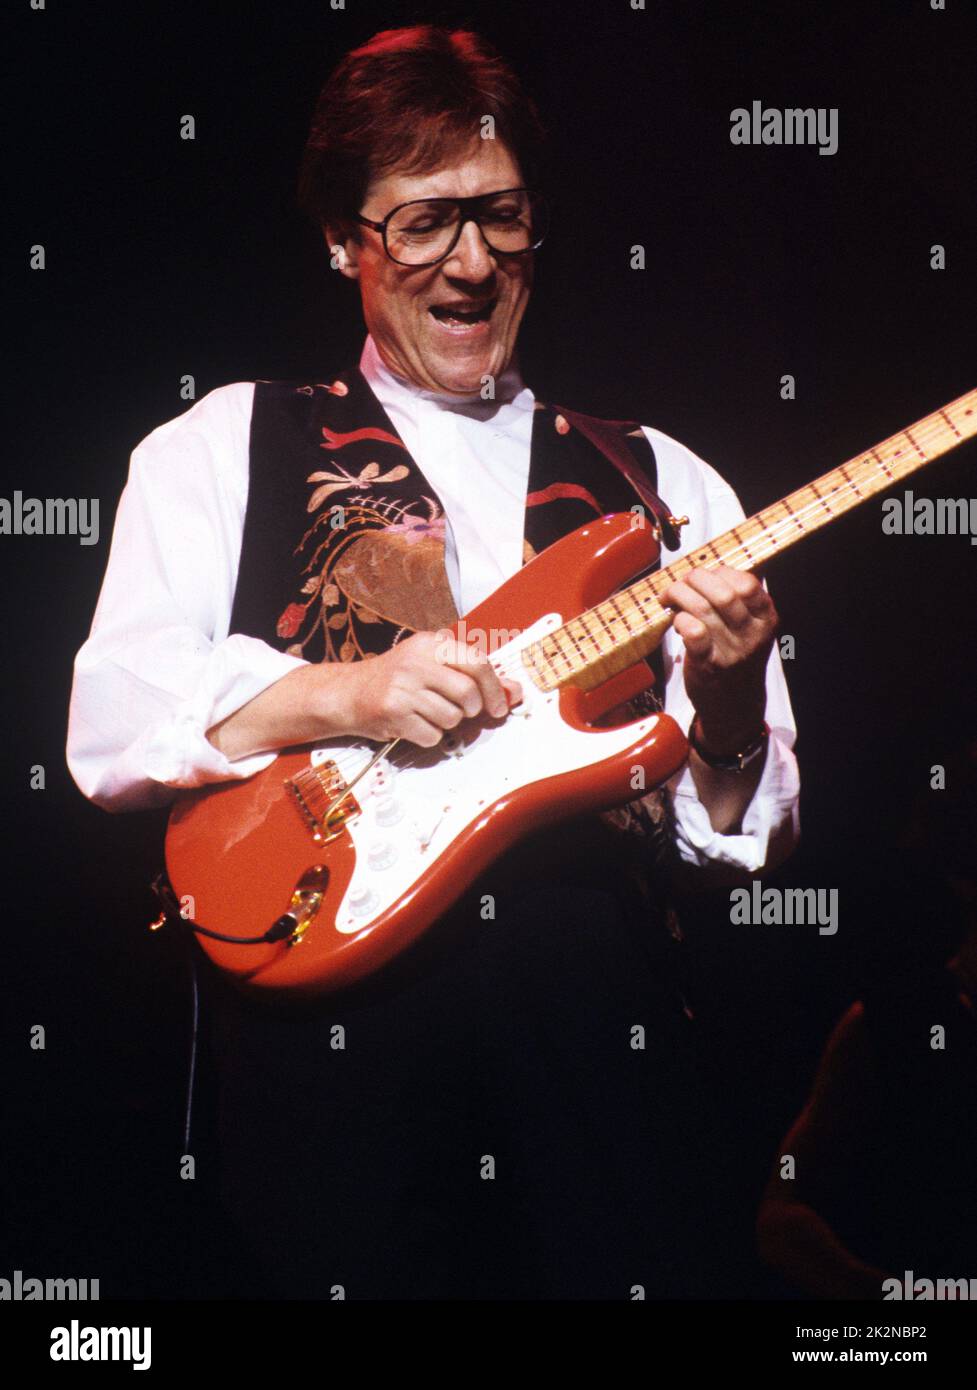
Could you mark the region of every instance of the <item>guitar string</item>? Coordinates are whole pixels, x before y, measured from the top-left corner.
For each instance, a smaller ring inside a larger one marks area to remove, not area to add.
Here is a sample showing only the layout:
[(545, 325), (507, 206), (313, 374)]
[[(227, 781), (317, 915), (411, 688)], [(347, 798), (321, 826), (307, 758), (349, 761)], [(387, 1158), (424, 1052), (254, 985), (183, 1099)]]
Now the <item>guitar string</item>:
[[(745, 558), (750, 559), (750, 566), (754, 567), (777, 553), (781, 547), (780, 542), (789, 536), (794, 540), (800, 540), (801, 536), (797, 532), (798, 523), (816, 514), (821, 515), (821, 524), (826, 525), (828, 521), (836, 519), (828, 503), (828, 498), (847, 504), (838, 512), (839, 516), (883, 490), (891, 483), (901, 481), (941, 455), (945, 450), (919, 461), (916, 465), (895, 477), (887, 477), (886, 482), (864, 498), (859, 491), (858, 483), (877, 482), (880, 471), (886, 473), (886, 465), (895, 464), (895, 458), (871, 458), (872, 454), (879, 455), (886, 446), (909, 436), (911, 430), (914, 439), (927, 442), (932, 438), (946, 436), (948, 425), (933, 416), (930, 423), (923, 422), (883, 442), (863, 456), (847, 461), (822, 477), (831, 477), (832, 473), (842, 478), (842, 483), (825, 496), (816, 492), (812, 500), (781, 518), (773, 520), (770, 524), (765, 524), (760, 520), (765, 514), (782, 505), (787, 499), (782, 499), (750, 517), (746, 518), (725, 534), (730, 535), (733, 530), (740, 530), (752, 525), (760, 534), (750, 534), (751, 546), (740, 540), (719, 558), (714, 557), (701, 567), (710, 569), (734, 559)], [(668, 611), (659, 601), (655, 588), (666, 587), (682, 574), (667, 578), (668, 572), (681, 566), (683, 574), (696, 565), (685, 555), (676, 560), (668, 569), (650, 577), (645, 582), (651, 590), (650, 595), (663, 613)], [(519, 655), (491, 665), (497, 674), (514, 679), (527, 675), (520, 650)], [(390, 766), (399, 771), (406, 771), (419, 766), (417, 753), (410, 753), (405, 760), (389, 758)], [(635, 600), (630, 600), (641, 620), (647, 625), (648, 619)], [(855, 470), (860, 468), (864, 471), (853, 479), (847, 478), (841, 469)], [(574, 669), (566, 653), (556, 653), (567, 665), (568, 673)], [(823, 479), (816, 479), (811, 483), (795, 491), (801, 493), (813, 488)], [(954, 435), (953, 443), (948, 445), (948, 449), (966, 440)], [(969, 398), (965, 396), (945, 409), (950, 409)], [(613, 596), (619, 599), (627, 595), (628, 591), (624, 590)], [(436, 746), (424, 752), (437, 754), (438, 750)], [(721, 536), (706, 545), (715, 545)], [(577, 620), (587, 614), (577, 615)], [(337, 768), (342, 771), (337, 759)]]
[[(796, 535), (797, 523), (806, 519), (806, 510), (800, 510), (774, 523), (759, 527), (759, 534), (750, 536), (751, 545), (741, 541), (718, 556), (710, 555), (709, 560), (698, 566), (686, 555), (667, 568), (672, 571), (681, 568), (679, 573), (662, 572), (653, 579), (648, 579), (646, 593), (641, 596), (646, 603), (651, 599), (659, 611), (653, 617), (670, 611), (660, 601), (659, 592), (697, 566), (708, 570), (744, 557), (750, 561), (750, 568), (754, 568), (783, 549), (782, 541), (789, 537), (799, 540), (801, 535)], [(624, 599), (631, 605), (630, 610), (624, 617), (615, 614), (611, 619), (626, 624), (625, 619), (637, 616), (644, 629), (650, 624), (649, 615), (643, 610), (639, 601), (631, 597), (626, 589), (614, 594), (619, 603)], [(514, 679), (527, 673), (521, 658), (507, 657), (504, 661), (492, 664), (498, 673)], [(561, 661), (566, 665), (566, 674), (574, 670), (571, 653), (556, 651), (545, 658), (552, 667)], [(604, 605), (599, 604), (563, 624), (555, 633), (545, 635), (553, 637)], [(615, 648), (611, 647), (606, 653), (596, 652), (597, 660), (602, 655), (610, 655)], [(605, 634), (614, 635), (597, 617)], [(807, 512), (816, 510), (818, 505), (813, 503)], [(736, 529), (742, 529), (748, 522), (740, 522)], [(640, 637), (641, 629), (630, 635)], [(615, 639), (615, 646), (620, 643), (620, 639)], [(715, 541), (706, 544), (716, 545)]]
[[(845, 507), (837, 512), (839, 516), (852, 509), (848, 504), (854, 497), (854, 505), (867, 500), (893, 482), (900, 481), (942, 455), (934, 454), (899, 476), (886, 479), (886, 484), (876, 489), (867, 497), (861, 496), (857, 484), (877, 481), (879, 470), (885, 471), (884, 465), (868, 457), (857, 458), (849, 461), (833, 471), (842, 476), (843, 482), (826, 495), (816, 493), (813, 499), (785, 516), (765, 524), (759, 519), (782, 504), (785, 498), (763, 509), (752, 517), (746, 518), (725, 534), (730, 535), (732, 530), (741, 530), (751, 525), (755, 528), (748, 538), (750, 544), (740, 540), (718, 558), (713, 557), (701, 567), (707, 569), (714, 568), (720, 564), (745, 558), (751, 562), (747, 568), (754, 568), (783, 549), (782, 541), (788, 537), (792, 540), (800, 540), (801, 536), (796, 533), (798, 524), (815, 515), (828, 514), (821, 517), (821, 525), (836, 518), (827, 502), (828, 497), (846, 502)], [(659, 601), (658, 592), (676, 579), (681, 578), (682, 574), (673, 575), (666, 580), (667, 569), (644, 581), (650, 591), (647, 596), (655, 601), (662, 613), (668, 611)], [(498, 673), (514, 679), (525, 674), (525, 666), (518, 657), (513, 663), (510, 657), (503, 662), (493, 664)], [(934, 427), (938, 434), (945, 434), (948, 427), (936, 420), (926, 433), (919, 427), (911, 427), (915, 436), (931, 438)], [(570, 674), (574, 669), (570, 653), (558, 652), (546, 659), (552, 665), (560, 659), (566, 666), (566, 671), (560, 674)], [(667, 568), (673, 571), (680, 567), (683, 574), (695, 566), (689, 555), (684, 555)], [(631, 616), (637, 615), (644, 625), (648, 625), (648, 618), (635, 599), (628, 599), (632, 606)], [(609, 599), (570, 620), (556, 631), (561, 631), (603, 606)], [(854, 470), (860, 468), (864, 471), (853, 480), (844, 478), (841, 468)], [(618, 601), (629, 596), (626, 588), (615, 595)], [(894, 436), (892, 440), (886, 441), (878, 447), (879, 450), (902, 436)], [(806, 491), (821, 480), (798, 489), (798, 493)], [(723, 537), (717, 537), (705, 546), (714, 546)], [(955, 438), (954, 443), (965, 442)], [(890, 458), (886, 463), (896, 462)], [(602, 655), (610, 655), (610, 650)], [(552, 637), (558, 634), (546, 634)], [(641, 636), (639, 631), (634, 636)]]
[[(758, 562), (764, 560), (777, 552), (779, 540), (795, 530), (797, 521), (802, 520), (806, 514), (821, 510), (827, 510), (830, 514), (830, 508), (825, 507), (822, 498), (816, 497), (814, 501), (810, 503), (805, 507), (767, 526), (761, 526), (761, 534), (767, 538), (768, 549), (759, 556)], [(501, 662), (492, 662), (493, 668), (500, 675), (515, 678), (521, 674), (525, 678), (526, 672), (520, 657), (515, 657), (514, 662), (511, 658)], [(843, 485), (839, 487), (830, 495), (837, 498), (839, 492), (847, 500), (854, 498), (858, 501), (867, 499), (860, 498), (856, 482), (865, 482), (864, 475), (854, 482), (847, 479)], [(743, 544), (739, 544), (731, 550), (725, 553), (728, 558), (742, 554), (746, 556), (754, 555), (755, 551), (760, 550), (762, 546), (751, 537), (755, 541), (752, 549)], [(407, 761), (390, 759), (391, 765), (399, 770), (404, 771), (417, 766), (416, 755), (408, 755)], [(871, 466), (870, 461), (866, 459), (861, 459), (842, 466), (853, 468), (857, 466)], [(703, 567), (712, 568), (726, 560), (712, 557), (710, 563)], [(683, 556), (675, 565), (682, 564), (688, 567), (694, 567), (687, 556)], [(756, 518), (748, 518), (739, 524), (736, 529), (741, 529)], [(638, 609), (642, 620), (647, 623), (647, 616)], [(664, 578), (664, 574), (653, 577), (661, 583)], [(781, 504), (775, 503), (770, 508), (764, 509), (768, 511)], [(558, 653), (566, 662), (566, 654)], [(657, 595), (653, 595), (657, 604)], [(800, 535), (795, 538), (800, 540)], [(567, 668), (572, 671), (572, 666)], [(846, 506), (845, 511), (850, 509)]]
[[(870, 500), (860, 494), (859, 485), (878, 481), (879, 471), (886, 471), (886, 463), (898, 465), (893, 457), (882, 460), (865, 455), (848, 461), (832, 472), (842, 477), (842, 482), (826, 495), (815, 493), (812, 499), (796, 510), (766, 525), (759, 519), (783, 503), (778, 502), (737, 524), (734, 531), (752, 525), (759, 534), (750, 534), (751, 546), (740, 540), (720, 558), (713, 557), (703, 567), (708, 569), (737, 558), (748, 558), (752, 567), (761, 563), (782, 549), (781, 541), (790, 535), (794, 541), (801, 538), (796, 532), (798, 523), (816, 514), (821, 516), (821, 525), (835, 518), (827, 499), (846, 503), (837, 515), (842, 515), (860, 502)], [(946, 435), (948, 425), (934, 418), (931, 424), (909, 427), (915, 438), (928, 442), (932, 438)], [(520, 653), (518, 657), (491, 664), (498, 674), (515, 679), (527, 675)], [(663, 612), (667, 611), (659, 602), (655, 588), (660, 589), (681, 575), (666, 578), (667, 572), (662, 572), (646, 581), (651, 589), (650, 596)], [(897, 477), (887, 477), (886, 484), (900, 481), (940, 455), (935, 453)], [(403, 771), (416, 766), (416, 755), (409, 755), (406, 762), (391, 759), (391, 765)], [(686, 554), (668, 568), (682, 567), (684, 573), (695, 565)], [(880, 444), (869, 454), (877, 454), (888, 445), (908, 435), (907, 431)], [(566, 652), (556, 654), (567, 666), (567, 673), (572, 672), (573, 667)], [(635, 601), (631, 601), (641, 620), (647, 625), (647, 616)], [(845, 477), (841, 469), (862, 470), (854, 479)], [(797, 492), (805, 492), (821, 480), (817, 479)], [(884, 490), (884, 486), (873, 490), (870, 497)], [(953, 445), (964, 441), (956, 436)], [(618, 597), (628, 594), (626, 589)]]

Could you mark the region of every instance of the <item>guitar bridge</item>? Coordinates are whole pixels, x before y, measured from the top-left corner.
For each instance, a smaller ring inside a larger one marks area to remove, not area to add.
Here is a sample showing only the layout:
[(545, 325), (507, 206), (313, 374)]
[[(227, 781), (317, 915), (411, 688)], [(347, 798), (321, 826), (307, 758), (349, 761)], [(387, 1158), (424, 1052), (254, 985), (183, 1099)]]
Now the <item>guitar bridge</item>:
[(316, 844), (325, 844), (341, 835), (348, 822), (361, 814), (361, 809), (352, 793), (343, 794), (347, 789), (347, 784), (334, 761), (329, 760), (305, 769), (285, 783)]

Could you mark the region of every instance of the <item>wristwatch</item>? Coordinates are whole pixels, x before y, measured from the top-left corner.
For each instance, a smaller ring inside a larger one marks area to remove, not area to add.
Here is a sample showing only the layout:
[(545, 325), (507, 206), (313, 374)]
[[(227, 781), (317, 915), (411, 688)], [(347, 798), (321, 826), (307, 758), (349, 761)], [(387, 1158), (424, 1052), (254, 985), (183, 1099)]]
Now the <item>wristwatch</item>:
[(740, 773), (765, 751), (769, 740), (769, 726), (764, 722), (760, 734), (735, 754), (719, 755), (706, 752), (701, 746), (695, 736), (695, 732), (698, 719), (696, 714), (689, 729), (687, 737), (691, 747), (705, 764), (715, 770), (736, 773)]

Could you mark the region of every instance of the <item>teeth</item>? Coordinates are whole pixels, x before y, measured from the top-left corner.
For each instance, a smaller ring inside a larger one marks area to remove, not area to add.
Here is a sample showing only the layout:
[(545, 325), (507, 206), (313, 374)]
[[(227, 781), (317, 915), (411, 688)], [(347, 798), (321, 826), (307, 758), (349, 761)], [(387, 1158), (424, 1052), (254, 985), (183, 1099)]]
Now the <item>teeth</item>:
[(432, 310), (436, 316), (453, 319), (464, 322), (473, 320), (486, 315), (490, 312), (494, 303), (490, 301), (479, 306), (471, 307), (451, 306), (440, 305), (432, 306)]

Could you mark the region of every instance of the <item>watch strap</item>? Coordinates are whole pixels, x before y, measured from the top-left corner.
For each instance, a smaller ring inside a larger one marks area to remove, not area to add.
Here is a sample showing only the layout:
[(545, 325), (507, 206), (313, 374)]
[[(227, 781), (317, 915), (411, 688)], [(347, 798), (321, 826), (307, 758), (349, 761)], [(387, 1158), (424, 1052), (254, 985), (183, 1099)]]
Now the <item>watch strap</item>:
[(737, 752), (731, 754), (719, 755), (705, 751), (696, 738), (696, 726), (699, 718), (696, 714), (688, 731), (688, 741), (691, 747), (705, 764), (714, 770), (741, 773), (767, 748), (770, 732), (769, 727), (764, 721), (762, 729), (758, 736)]

